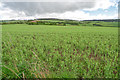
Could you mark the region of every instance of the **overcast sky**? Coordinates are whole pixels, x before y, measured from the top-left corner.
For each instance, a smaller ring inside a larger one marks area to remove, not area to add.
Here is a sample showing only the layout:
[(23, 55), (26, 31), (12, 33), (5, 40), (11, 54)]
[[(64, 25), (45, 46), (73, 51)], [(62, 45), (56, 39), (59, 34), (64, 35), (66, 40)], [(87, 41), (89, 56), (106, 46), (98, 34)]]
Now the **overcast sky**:
[(59, 0), (61, 1), (55, 0), (23, 0), (7, 0), (6, 2), (3, 0), (1, 0), (0, 5), (0, 20), (20, 19), (26, 19), (43, 18), (52, 18), (69, 19), (80, 20), (97, 19), (117, 19), (118, 17), (118, 1), (120, 0)]

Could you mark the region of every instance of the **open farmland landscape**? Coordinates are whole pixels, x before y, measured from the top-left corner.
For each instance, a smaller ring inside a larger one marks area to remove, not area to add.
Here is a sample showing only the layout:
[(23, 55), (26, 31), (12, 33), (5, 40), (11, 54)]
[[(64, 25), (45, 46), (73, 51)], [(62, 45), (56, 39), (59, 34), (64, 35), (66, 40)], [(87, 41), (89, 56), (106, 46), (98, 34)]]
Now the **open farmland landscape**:
[(0, 56), (1, 54), (0, 61), (0, 79), (5, 80), (10, 80), (8, 79), (14, 80), (18, 79), (27, 80), (31, 79), (32, 80), (36, 79), (41, 80), (45, 80), (49, 79), (54, 80), (58, 79), (65, 80), (71, 80), (76, 79), (74, 80), (94, 79), (92, 80), (105, 79), (118, 80), (120, 79), (119, 48), (120, 43), (119, 42), (119, 35), (120, 9), (119, 0), (23, 0), (2, 0), (0, 3)]
[[(6, 24), (2, 25), (2, 65), (3, 63), (2, 70), (2, 77), (5, 78), (118, 78), (118, 63), (117, 65), (118, 57), (118, 31), (117, 22), (107, 22), (99, 21), (95, 22), (89, 21), (83, 21), (79, 22), (69, 23), (62, 24), (64, 23), (59, 23), (63, 25), (56, 25), (56, 22), (54, 25), (50, 25), (48, 21), (46, 25), (40, 24), (29, 24), (30, 22), (26, 24), (20, 24), (16, 23), (12, 24)], [(100, 25), (95, 25), (95, 24), (99, 24)]]

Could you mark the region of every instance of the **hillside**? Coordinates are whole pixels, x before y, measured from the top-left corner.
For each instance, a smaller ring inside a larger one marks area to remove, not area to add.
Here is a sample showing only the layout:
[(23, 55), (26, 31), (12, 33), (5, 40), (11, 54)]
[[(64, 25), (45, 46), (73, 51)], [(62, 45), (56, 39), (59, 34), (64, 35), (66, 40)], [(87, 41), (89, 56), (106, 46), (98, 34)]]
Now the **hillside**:
[(21, 24), (36, 25), (56, 25), (60, 26), (58, 25), (63, 26), (75, 25), (80, 26), (94, 26), (109, 27), (118, 27), (118, 21), (120, 20), (116, 19), (112, 19), (98, 20), (85, 20), (81, 21), (75, 20), (64, 19), (50, 18), (36, 18), (38, 19), (30, 20), (4, 20), (0, 21), (0, 24), (4, 24), (2, 25), (7, 24)]

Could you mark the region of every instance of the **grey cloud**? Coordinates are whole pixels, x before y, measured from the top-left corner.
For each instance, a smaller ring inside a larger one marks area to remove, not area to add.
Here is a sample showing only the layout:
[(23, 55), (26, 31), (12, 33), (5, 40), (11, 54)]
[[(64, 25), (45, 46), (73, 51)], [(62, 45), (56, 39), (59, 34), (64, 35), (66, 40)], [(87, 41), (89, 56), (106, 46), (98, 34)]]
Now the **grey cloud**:
[(1, 0), (1, 2), (94, 2), (96, 0)]
[(26, 15), (31, 16), (38, 14), (54, 13), (62, 13), (68, 11), (72, 11), (79, 10), (87, 8), (91, 8), (95, 6), (95, 2), (3, 2), (5, 8), (6, 7), (7, 7), (17, 12), (19, 12), (23, 11)]

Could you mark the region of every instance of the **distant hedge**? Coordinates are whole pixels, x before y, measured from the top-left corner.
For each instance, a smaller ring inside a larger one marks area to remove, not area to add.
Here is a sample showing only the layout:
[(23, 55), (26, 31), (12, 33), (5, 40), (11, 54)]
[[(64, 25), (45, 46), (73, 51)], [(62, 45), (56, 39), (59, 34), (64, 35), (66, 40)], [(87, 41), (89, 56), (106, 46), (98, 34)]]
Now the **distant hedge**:
[(5, 24), (25, 24), (25, 22), (20, 21), (18, 22), (1, 22), (0, 24), (4, 25)]
[(56, 22), (44, 21), (30, 21), (26, 24), (31, 25), (55, 25), (66, 26), (67, 24), (72, 25), (79, 25), (79, 23), (73, 22)]

